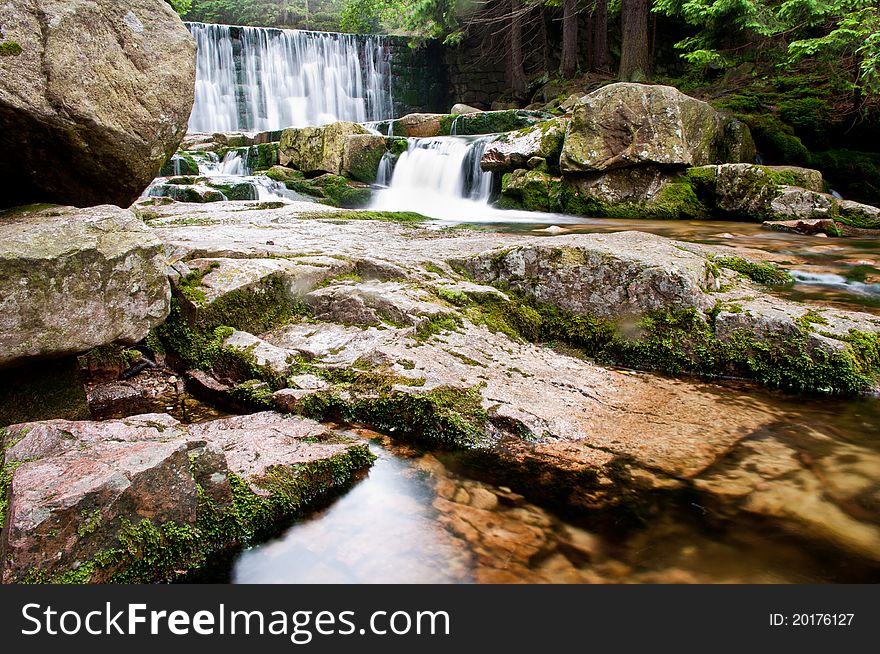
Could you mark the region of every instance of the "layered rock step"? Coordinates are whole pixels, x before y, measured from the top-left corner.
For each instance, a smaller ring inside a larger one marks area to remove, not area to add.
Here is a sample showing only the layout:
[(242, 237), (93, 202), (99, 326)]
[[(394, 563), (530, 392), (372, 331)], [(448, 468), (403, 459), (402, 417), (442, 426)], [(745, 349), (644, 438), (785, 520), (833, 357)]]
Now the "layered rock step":
[(3, 582), (145, 583), (168, 580), (203, 563), (212, 552), (248, 542), (253, 537), (303, 510), (317, 497), (352, 480), (355, 474), (371, 464), (373, 457), (365, 445), (309, 420), (268, 412), (185, 426), (166, 414), (149, 414), (101, 422), (56, 420), (10, 426), (3, 430), (3, 527), (0, 548)]
[[(236, 229), (223, 216), (224, 234), (203, 227), (159, 227), (164, 219), (156, 216), (157, 230), (180, 251), (198, 252), (203, 263), (216, 251), (251, 262), (263, 219), (275, 225), (273, 257), (336, 256), (350, 266), (286, 299), (300, 311), (264, 329), (250, 331), (231, 313), (228, 329), (210, 332), (208, 354), (190, 374), (219, 398), (225, 395), (259, 409), (271, 408), (316, 419), (359, 423), (402, 439), (462, 449), (543, 497), (565, 495), (570, 506), (583, 511), (616, 506), (624, 498), (646, 511), (669, 495), (698, 488), (697, 503), (726, 515), (752, 513), (791, 533), (808, 536), (859, 558), (875, 560), (880, 532), (847, 508), (872, 485), (868, 471), (817, 502), (813, 492), (820, 479), (836, 479), (851, 455), (870, 468), (879, 462), (863, 448), (836, 445), (820, 430), (805, 436), (829, 446), (821, 462), (804, 460), (792, 442), (762, 441), (768, 427), (790, 419), (783, 410), (758, 398), (744, 399), (749, 407), (722, 401), (723, 391), (710, 383), (652, 376), (589, 361), (584, 354), (611, 362), (615, 356), (633, 356), (632, 364), (731, 374), (750, 373), (768, 384), (876, 383), (878, 361), (858, 353), (880, 333), (880, 321), (874, 316), (806, 306), (781, 300), (745, 276), (748, 262), (699, 246), (638, 233), (540, 238), (458, 231), (438, 234), (392, 223), (314, 219), (285, 210), (240, 212)], [(792, 474), (769, 475), (781, 461)], [(851, 329), (864, 335), (865, 343), (855, 340)]]

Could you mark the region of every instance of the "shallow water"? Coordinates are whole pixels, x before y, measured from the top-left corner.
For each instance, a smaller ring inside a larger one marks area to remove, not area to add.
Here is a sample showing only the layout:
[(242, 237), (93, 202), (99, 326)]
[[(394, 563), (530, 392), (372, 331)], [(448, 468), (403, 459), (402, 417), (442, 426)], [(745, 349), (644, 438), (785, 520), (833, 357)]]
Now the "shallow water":
[[(530, 489), (505, 478), (503, 466), (474, 466), (464, 457), (450, 453), (425, 453), (366, 430), (356, 430), (379, 458), (369, 473), (335, 501), (265, 543), (242, 552), (228, 570), (219, 572), (220, 579), (243, 583), (789, 583), (880, 581), (880, 565), (846, 553), (812, 531), (749, 512), (730, 514), (719, 505), (701, 504), (700, 495), (672, 497), (636, 522), (613, 509), (573, 512), (566, 506), (544, 506), (532, 500)], [(811, 506), (820, 522), (825, 512), (843, 510), (859, 521), (839, 523), (858, 529), (880, 525), (880, 399), (850, 401), (821, 398), (807, 400), (764, 391), (745, 384), (714, 385), (719, 402), (733, 403), (747, 410), (757, 404), (770, 405), (782, 418), (750, 437), (749, 442), (778, 453), (756, 465), (780, 469), (793, 451), (806, 467), (777, 477), (770, 474), (756, 496), (791, 498)], [(716, 464), (710, 471), (720, 479), (737, 465), (736, 454)], [(814, 491), (803, 488), (801, 476), (814, 472), (821, 482)]]

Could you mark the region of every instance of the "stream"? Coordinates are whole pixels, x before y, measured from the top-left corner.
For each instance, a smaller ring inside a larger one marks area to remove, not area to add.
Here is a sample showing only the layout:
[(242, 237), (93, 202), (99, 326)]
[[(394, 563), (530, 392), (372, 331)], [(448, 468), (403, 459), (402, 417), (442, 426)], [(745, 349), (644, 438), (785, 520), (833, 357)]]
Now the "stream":
[[(427, 452), (363, 428), (349, 427), (349, 433), (366, 440), (377, 459), (373, 467), (359, 480), (292, 524), (285, 525), (271, 538), (217, 562), (188, 581), (263, 583), (807, 583), (880, 581), (880, 565), (849, 557), (795, 529), (786, 532), (747, 512), (731, 516), (700, 502), (697, 495), (670, 496), (657, 511), (634, 517), (612, 509), (585, 512), (531, 498), (531, 489), (505, 477), (504, 466), (478, 465), (465, 454), (439, 451)], [(741, 383), (727, 382), (709, 385), (721, 401), (748, 407), (769, 407), (785, 416), (752, 437), (764, 444), (796, 443), (801, 458), (819, 463), (826, 492), (864, 482), (866, 474), (872, 479), (854, 512), (868, 525), (880, 522), (880, 412), (880, 400), (803, 399)], [(784, 501), (792, 486), (778, 484), (778, 494)], [(785, 467), (784, 455), (763, 465)], [(777, 480), (768, 477), (771, 495)], [(820, 500), (807, 495), (801, 501)], [(724, 470), (723, 460), (714, 467)]]

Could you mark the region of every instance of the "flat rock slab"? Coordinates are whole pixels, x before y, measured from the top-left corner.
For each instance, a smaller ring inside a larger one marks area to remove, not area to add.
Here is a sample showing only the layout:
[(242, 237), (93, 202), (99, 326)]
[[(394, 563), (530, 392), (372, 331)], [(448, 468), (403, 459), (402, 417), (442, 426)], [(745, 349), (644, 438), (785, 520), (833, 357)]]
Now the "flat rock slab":
[[(6, 492), (9, 500), (0, 548), (3, 564), (3, 582), (46, 580), (75, 571), (110, 550), (120, 547), (120, 538), (146, 520), (157, 526), (173, 523), (178, 528), (194, 528), (200, 519), (200, 488), (221, 509), (230, 507), (232, 495), (231, 473), (244, 481), (255, 496), (270, 498), (273, 491), (265, 479), (279, 469), (295, 479), (307, 466), (350, 454), (354, 442), (310, 420), (267, 412), (222, 419), (196, 425), (184, 425), (166, 414), (149, 414), (101, 422), (56, 420), (10, 426), (5, 431), (5, 466), (13, 472)], [(336, 477), (327, 478), (317, 493), (345, 480), (351, 471), (343, 467)], [(98, 581), (118, 570), (95, 571), (92, 581)]]
[(0, 212), (0, 367), (14, 366), (32, 359), (51, 358), (84, 352), (94, 347), (114, 342), (133, 344), (143, 339), (151, 328), (161, 323), (169, 313), (170, 291), (162, 245), (156, 235), (143, 225), (130, 211), (111, 206), (101, 206), (84, 209), (67, 207), (25, 208)]

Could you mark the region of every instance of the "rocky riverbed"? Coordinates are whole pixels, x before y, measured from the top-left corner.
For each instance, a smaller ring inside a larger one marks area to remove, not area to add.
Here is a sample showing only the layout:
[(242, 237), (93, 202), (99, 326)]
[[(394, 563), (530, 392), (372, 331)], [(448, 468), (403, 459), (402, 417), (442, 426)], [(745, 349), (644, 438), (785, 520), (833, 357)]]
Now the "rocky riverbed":
[[(119, 421), (30, 423), (5, 429), (8, 506), (4, 533), (5, 579), (146, 580), (150, 575), (131, 563), (159, 556), (147, 549), (154, 528), (173, 562), (156, 575), (161, 578), (201, 563), (212, 553), (251, 539), (264, 526), (350, 478), (372, 459), (365, 449), (323, 424), (360, 424), (406, 442), (466, 452), (469, 459), (500, 468), (508, 484), (538, 500), (563, 497), (568, 510), (581, 513), (645, 511), (689, 494), (727, 519), (756, 515), (781, 530), (874, 565), (880, 546), (873, 496), (879, 457), (870, 447), (844, 443), (806, 424), (795, 440), (761, 436), (787, 418), (783, 410), (743, 394), (735, 402), (721, 401), (716, 388), (689, 375), (746, 377), (769, 386), (850, 394), (876, 393), (879, 320), (875, 315), (793, 302), (773, 294), (775, 266), (747, 260), (723, 246), (697, 245), (637, 232), (546, 237), (428, 228), (412, 217), (320, 209), (309, 203), (274, 207), (265, 203), (161, 204), (146, 200), (134, 209), (162, 246), (171, 275), (170, 316), (147, 338), (145, 352), (158, 352), (189, 391), (231, 410), (259, 413), (187, 426), (166, 415), (133, 417)], [(225, 510), (240, 517), (259, 507), (237, 532), (219, 533), (211, 526)], [(142, 504), (154, 495), (160, 483), (164, 502), (190, 507), (186, 516)], [(112, 390), (105, 382), (89, 389), (96, 409)], [(71, 479), (70, 486), (45, 485), (49, 468)], [(119, 384), (145, 384), (152, 367)], [(322, 478), (312, 464), (325, 462), (337, 472)], [(631, 373), (631, 369), (660, 370), (681, 378)]]

